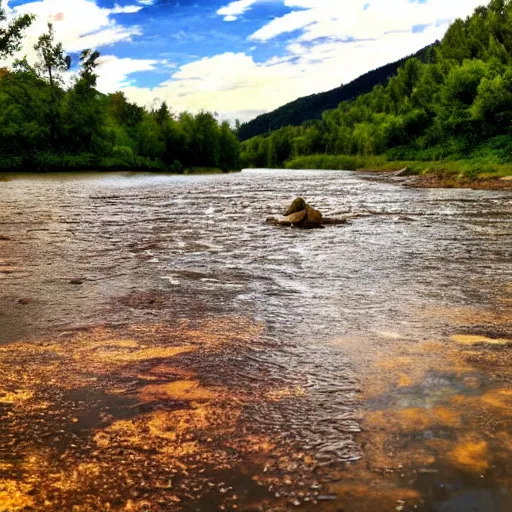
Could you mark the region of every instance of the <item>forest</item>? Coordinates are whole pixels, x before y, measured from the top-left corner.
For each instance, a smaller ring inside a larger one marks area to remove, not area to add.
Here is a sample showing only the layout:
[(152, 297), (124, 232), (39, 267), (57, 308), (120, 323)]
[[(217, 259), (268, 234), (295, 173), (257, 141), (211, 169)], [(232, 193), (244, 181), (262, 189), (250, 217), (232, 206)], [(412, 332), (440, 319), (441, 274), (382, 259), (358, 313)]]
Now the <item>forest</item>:
[[(128, 101), (122, 91), (107, 95), (97, 92), (96, 87), (99, 52), (87, 48), (81, 52), (78, 72), (72, 84), (66, 87), (65, 76), (73, 64), (60, 42), (56, 41), (53, 25), (49, 24), (48, 31), (40, 36), (35, 47), (39, 61), (31, 66), (26, 58), (15, 60), (10, 68), (0, 68), (0, 170), (28, 170), (32, 171), (94, 169), (130, 169), (163, 170), (180, 173), (190, 170), (220, 170), (224, 172), (240, 169), (240, 145), (235, 133), (227, 121), (219, 122), (214, 114), (207, 112), (174, 114), (165, 102), (153, 109), (146, 109)], [(8, 23), (0, 4), (0, 59), (5, 59), (21, 48), (23, 32), (34, 20), (27, 14)]]
[(377, 85), (370, 93), (361, 95), (353, 101), (341, 102), (336, 109), (324, 112), (321, 119), (307, 122), (298, 127), (288, 126), (263, 136), (255, 137), (242, 143), (242, 164), (247, 167), (273, 167), (342, 169), (400, 167), (409, 161), (412, 169), (449, 169), (453, 167), (470, 176), (475, 175), (510, 174), (512, 158), (512, 0), (492, 0), (488, 7), (480, 7), (466, 20), (458, 19), (450, 26), (442, 42), (434, 47), (427, 63), (411, 57), (385, 85)]
[[(406, 62), (408, 56), (395, 62), (390, 63), (362, 75), (349, 83), (332, 90), (315, 94), (298, 99), (282, 106), (273, 111), (261, 115), (252, 120), (242, 124), (239, 128), (238, 135), (241, 141), (276, 130), (289, 125), (298, 126), (309, 120), (321, 119), (324, 111), (334, 109), (343, 101), (352, 101), (362, 94), (369, 93), (377, 85), (386, 85), (390, 78), (396, 75), (399, 68)], [(412, 56), (423, 62), (429, 62), (433, 54), (433, 48), (437, 42), (422, 49)]]

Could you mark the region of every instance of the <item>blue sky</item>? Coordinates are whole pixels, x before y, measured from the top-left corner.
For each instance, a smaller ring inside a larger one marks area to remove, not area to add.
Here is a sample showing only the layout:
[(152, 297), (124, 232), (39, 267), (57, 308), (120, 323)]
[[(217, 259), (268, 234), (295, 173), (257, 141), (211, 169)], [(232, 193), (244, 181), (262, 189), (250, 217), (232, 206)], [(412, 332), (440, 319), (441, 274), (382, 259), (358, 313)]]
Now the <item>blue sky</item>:
[(99, 87), (104, 93), (122, 89), (131, 100), (147, 106), (166, 100), (175, 111), (207, 109), (218, 112), (222, 118), (246, 120), (302, 96), (330, 89), (355, 78), (364, 72), (412, 53), (443, 36), (450, 22), (457, 17), (467, 16), (483, 0), (234, 0), (50, 0), (3, 0), (11, 16), (25, 12), (34, 12), (38, 19), (27, 35), (22, 53), (34, 60), (33, 43), (48, 21), (53, 21), (58, 36), (69, 53), (76, 55), (82, 48), (95, 47), (102, 53)]

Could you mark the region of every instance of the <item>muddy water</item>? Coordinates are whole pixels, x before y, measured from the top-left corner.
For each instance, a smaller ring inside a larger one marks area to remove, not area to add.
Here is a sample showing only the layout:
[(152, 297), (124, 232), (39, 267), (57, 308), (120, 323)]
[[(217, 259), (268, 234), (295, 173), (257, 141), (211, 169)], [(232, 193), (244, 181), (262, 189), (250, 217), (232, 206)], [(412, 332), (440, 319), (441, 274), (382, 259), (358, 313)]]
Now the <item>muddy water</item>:
[[(0, 189), (0, 510), (292, 510), (381, 510), (498, 511), (512, 509), (512, 382), (510, 350), (512, 335), (512, 197), (509, 192), (402, 188), (352, 173), (261, 171), (222, 176), (105, 175), (4, 177)], [(298, 194), (329, 216), (363, 214), (344, 225), (306, 232), (266, 225), (264, 218), (278, 214)]]

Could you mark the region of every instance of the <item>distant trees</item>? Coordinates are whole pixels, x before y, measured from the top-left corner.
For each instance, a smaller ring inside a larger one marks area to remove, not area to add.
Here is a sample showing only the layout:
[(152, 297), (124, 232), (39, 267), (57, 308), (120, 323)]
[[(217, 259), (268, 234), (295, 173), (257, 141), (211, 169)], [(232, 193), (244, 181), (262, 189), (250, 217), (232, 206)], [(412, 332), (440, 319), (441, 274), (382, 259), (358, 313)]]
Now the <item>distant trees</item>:
[[(158, 169), (182, 172), (189, 167), (214, 167), (226, 171), (240, 169), (240, 145), (228, 122), (219, 123), (214, 115), (204, 111), (197, 114), (183, 113), (176, 118), (164, 101), (157, 109), (149, 110), (128, 101), (123, 91), (105, 96), (96, 90), (100, 53), (89, 48), (81, 52), (77, 75), (70, 86), (65, 85), (64, 74), (70, 69), (71, 60), (60, 43), (56, 41), (54, 27), (49, 23), (47, 32), (40, 36), (35, 46), (38, 56), (38, 62), (32, 67), (25, 58), (14, 62), (12, 68), (0, 70), (0, 168), (17, 168), (31, 170), (86, 168), (131, 168)], [(0, 56), (6, 56), (18, 49), (22, 32), (32, 21), (31, 15), (16, 19), (7, 26), (4, 11), (0, 9)]]
[(512, 0), (493, 0), (488, 7), (479, 8), (467, 20), (456, 20), (450, 27), (443, 41), (429, 52), (425, 59), (410, 58), (385, 85), (377, 85), (370, 93), (358, 96), (354, 101), (340, 103), (336, 109), (324, 112), (322, 120), (306, 123), (301, 126), (281, 128), (272, 133), (245, 141), (242, 145), (242, 160), (245, 165), (280, 167), (292, 158), (323, 153), (329, 155), (374, 155), (385, 154), (392, 159), (412, 159), (467, 158), (470, 153), (485, 155), (503, 162), (512, 162), (512, 18)]

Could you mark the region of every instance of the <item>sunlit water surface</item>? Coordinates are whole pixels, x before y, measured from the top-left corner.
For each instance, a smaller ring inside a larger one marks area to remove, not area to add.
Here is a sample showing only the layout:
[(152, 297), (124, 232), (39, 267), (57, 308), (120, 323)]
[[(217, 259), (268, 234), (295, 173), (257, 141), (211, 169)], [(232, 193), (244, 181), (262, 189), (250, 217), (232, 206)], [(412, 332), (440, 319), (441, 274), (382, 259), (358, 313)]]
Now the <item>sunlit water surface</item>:
[[(508, 192), (447, 189), (408, 189), (347, 172), (250, 170), (240, 174), (211, 176), (185, 176), (106, 174), (5, 177), (0, 186), (0, 284), (0, 344), (53, 339), (65, 333), (102, 329), (123, 332), (131, 325), (176, 325), (181, 320), (202, 322), (232, 317), (256, 329), (211, 359), (207, 357), (186, 362), (201, 383), (256, 391), (264, 383), (272, 388), (272, 400), (243, 401), (240, 423), (251, 427), (251, 435), (269, 436), (278, 446), (292, 448), (306, 461), (298, 477), (274, 461), (273, 478), (251, 491), (246, 481), (238, 483), (239, 471), (228, 464), (211, 488), (222, 482), (220, 499), (198, 491), (190, 501), (176, 490), (181, 503), (155, 502), (139, 494), (132, 495), (134, 510), (143, 510), (143, 497), (156, 510), (217, 510), (238, 503), (241, 511), (269, 498), (262, 510), (306, 506), (315, 501), (321, 510), (365, 510), (391, 495), (390, 510), (497, 511), (512, 506), (509, 476), (493, 453), (511, 449), (510, 370), (498, 361), (509, 352), (512, 269), (512, 195)], [(265, 223), (267, 217), (280, 214), (299, 195), (327, 216), (366, 214), (343, 225), (308, 231), (275, 227)], [(498, 404), (481, 406), (495, 428), (473, 424), (463, 415), (477, 404), (460, 404), (467, 396), (472, 400), (498, 392)], [(246, 464), (262, 475), (271, 455), (247, 457)], [(102, 427), (96, 420), (80, 420), (82, 438)], [(367, 491), (392, 474), (391, 490)], [(469, 338), (463, 335), (503, 341), (499, 346)], [(4, 400), (3, 412), (8, 416), (16, 401)], [(222, 496), (237, 492), (237, 498), (220, 506)], [(348, 478), (342, 472), (352, 472), (351, 489), (339, 485)], [(106, 402), (124, 418), (123, 404)], [(383, 459), (395, 450), (394, 463)], [(234, 339), (245, 324), (234, 326)]]

